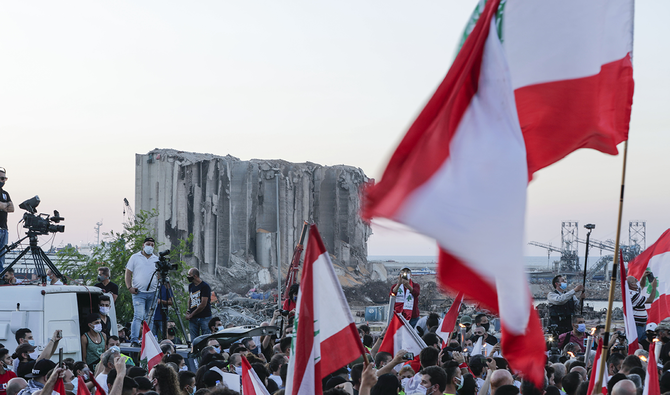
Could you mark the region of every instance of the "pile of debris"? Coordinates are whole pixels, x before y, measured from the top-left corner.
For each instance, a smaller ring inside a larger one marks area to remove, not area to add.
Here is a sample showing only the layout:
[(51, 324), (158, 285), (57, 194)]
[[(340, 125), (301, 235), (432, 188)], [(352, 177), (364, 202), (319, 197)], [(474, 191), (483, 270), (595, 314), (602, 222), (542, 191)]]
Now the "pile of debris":
[(219, 317), (226, 326), (231, 324), (235, 326), (248, 325), (260, 325), (263, 321), (268, 321), (272, 318), (273, 312), (277, 309), (277, 305), (274, 299), (254, 299), (242, 296), (233, 292), (231, 292), (221, 297), (217, 298), (217, 301), (212, 304), (212, 317)]

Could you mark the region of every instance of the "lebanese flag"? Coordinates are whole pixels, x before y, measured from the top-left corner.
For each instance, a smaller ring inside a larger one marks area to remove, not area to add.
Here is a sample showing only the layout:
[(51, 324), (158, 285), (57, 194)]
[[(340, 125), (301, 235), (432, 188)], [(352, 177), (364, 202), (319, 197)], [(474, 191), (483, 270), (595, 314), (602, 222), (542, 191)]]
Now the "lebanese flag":
[(443, 339), (443, 347), (448, 346), (449, 339), (454, 328), (456, 324), (462, 303), (463, 299), (463, 294), (461, 291), (456, 297), (449, 310), (440, 323), (439, 328), (436, 334)]
[(246, 357), (242, 356), (242, 383), (243, 391), (244, 395), (270, 395), (267, 389), (251, 366)]
[(153, 367), (161, 361), (163, 354), (157, 341), (155, 337), (152, 333), (149, 327), (145, 321), (143, 321), (142, 332), (142, 341), (140, 359), (141, 360), (147, 359), (147, 366), (150, 371)]
[[(522, 371), (534, 383), (542, 385), (544, 377), (545, 345), (541, 325), (534, 309), (523, 264), (524, 228), (527, 182), (532, 173), (558, 160), (578, 148), (589, 147), (614, 154), (617, 143), (627, 138), (633, 84), (629, 53), (632, 48), (632, 0), (622, 1), (594, 0), (585, 3), (573, 0), (558, 3), (524, 0), (505, 2), (491, 0), (487, 3), (444, 80), (394, 152), (380, 182), (368, 188), (363, 213), (364, 218), (385, 217), (407, 225), (437, 240), (440, 249), (438, 278), (441, 285), (466, 295), (502, 318), (502, 351), (515, 371)], [(497, 25), (505, 43), (499, 39)], [(497, 12), (503, 20), (495, 20)]]
[(322, 379), (329, 374), (355, 360), (365, 352), (347, 302), (327, 251), (320, 236), (316, 225), (311, 225), (309, 233), (298, 295), (294, 327), (297, 328), (291, 347), (286, 387), (286, 394), (322, 394)]
[(91, 395), (90, 391), (89, 390), (86, 385), (85, 381), (82, 375), (78, 375), (77, 391), (77, 395)]
[(620, 249), (620, 258), (619, 262), (620, 272), (620, 280), (622, 296), (624, 319), (625, 332), (628, 345), (628, 355), (634, 355), (635, 350), (639, 349), (639, 345), (636, 325), (635, 322), (632, 302), (631, 297), (631, 291), (629, 288), (627, 281), (626, 270), (624, 266), (622, 251)]
[(649, 355), (647, 367), (647, 373), (645, 377), (645, 381), (644, 386), (643, 395), (661, 395), (660, 386), (658, 375), (658, 368), (655, 353), (655, 343), (649, 346)]
[(383, 340), (378, 351), (382, 351), (387, 352), (394, 356), (402, 349), (415, 355), (415, 361), (412, 361), (412, 367), (416, 370), (417, 363), (420, 365), (418, 358), (421, 350), (427, 346), (418, 336), (414, 328), (409, 325), (406, 320), (401, 319), (399, 313), (394, 313), (393, 317), (390, 322)]
[(588, 387), (587, 394), (592, 394), (596, 382), (598, 378), (600, 366), (604, 364), (604, 371), (601, 392), (603, 395), (607, 395), (607, 384), (609, 379), (606, 362), (606, 358), (602, 358), (602, 354), (603, 342), (602, 337), (599, 341), (596, 354), (594, 360), (594, 364), (592, 369)]
[[(654, 244), (649, 247), (629, 263), (628, 268), (628, 274), (633, 276), (640, 280), (645, 276), (647, 268), (651, 271), (657, 282), (657, 293), (648, 310), (648, 322), (660, 323), (663, 318), (670, 316), (670, 229), (667, 229)], [(647, 281), (646, 285), (651, 291), (651, 285)]]

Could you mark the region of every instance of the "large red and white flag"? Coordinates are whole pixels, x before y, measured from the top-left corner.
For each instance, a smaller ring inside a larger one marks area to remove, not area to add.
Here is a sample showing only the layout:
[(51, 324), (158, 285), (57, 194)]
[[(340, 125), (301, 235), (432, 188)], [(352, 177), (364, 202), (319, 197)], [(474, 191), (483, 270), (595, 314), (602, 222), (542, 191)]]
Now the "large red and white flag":
[(589, 386), (586, 394), (593, 394), (593, 390), (597, 381), (600, 367), (604, 364), (603, 370), (604, 368), (603, 380), (601, 384), (601, 394), (607, 395), (607, 384), (609, 380), (606, 362), (606, 358), (603, 358), (602, 353), (603, 344), (603, 340), (600, 339), (595, 357), (593, 367), (591, 371), (591, 376), (589, 382)]
[(661, 395), (658, 373), (658, 367), (655, 354), (655, 342), (649, 348), (649, 355), (647, 367), (647, 373), (645, 377), (645, 381), (644, 386), (643, 395)]
[(244, 395), (270, 395), (268, 390), (257, 375), (255, 371), (251, 366), (247, 359), (243, 355), (242, 360), (242, 387)]
[(635, 350), (639, 349), (639, 345), (636, 325), (631, 297), (631, 291), (629, 288), (627, 280), (626, 271), (623, 260), (623, 255), (621, 251), (620, 251), (620, 280), (623, 306), (624, 320), (625, 333), (628, 345), (628, 354), (630, 355), (634, 354)]
[(153, 367), (161, 361), (163, 354), (160, 347), (158, 342), (145, 321), (143, 321), (142, 325), (142, 341), (140, 359), (141, 360), (147, 359), (147, 365), (150, 371)]
[(453, 331), (456, 324), (462, 303), (463, 299), (463, 294), (461, 291), (456, 297), (449, 310), (439, 324), (438, 331), (435, 333), (442, 338), (443, 342), (443, 347), (449, 343), (449, 339)]
[(382, 343), (379, 348), (379, 351), (383, 351), (395, 355), (398, 351), (403, 350), (412, 353), (417, 356), (426, 345), (418, 336), (413, 328), (406, 324), (406, 320), (402, 320), (396, 312), (394, 315), (388, 327)]
[(286, 394), (294, 395), (301, 394), (322, 394), (321, 380), (327, 375), (353, 361), (365, 353), (347, 302), (327, 251), (315, 225), (311, 225), (310, 229), (298, 295), (294, 326), (296, 334), (292, 343), (287, 377)]
[(438, 277), (441, 284), (474, 300), (502, 318), (502, 351), (512, 367), (539, 385), (544, 379), (544, 336), (532, 302), (523, 264), (524, 227), (527, 183), (534, 172), (562, 158), (578, 148), (589, 147), (614, 155), (618, 143), (627, 138), (633, 87), (631, 62), (633, 10), (633, 0), (566, 1), (558, 3), (527, 0), (511, 1), (488, 0), (447, 75), (393, 154), (380, 182), (368, 189), (363, 214), (364, 218), (385, 217), (403, 223), (437, 240), (440, 249)]
[[(647, 311), (648, 315), (648, 322), (660, 323), (662, 319), (670, 316), (670, 229), (667, 229), (654, 244), (649, 247), (629, 263), (628, 268), (628, 275), (632, 275), (641, 281), (643, 276), (647, 276), (647, 268), (657, 280), (655, 295), (649, 295), (653, 300), (650, 307)], [(649, 281), (645, 281), (645, 285), (651, 293), (652, 287)]]

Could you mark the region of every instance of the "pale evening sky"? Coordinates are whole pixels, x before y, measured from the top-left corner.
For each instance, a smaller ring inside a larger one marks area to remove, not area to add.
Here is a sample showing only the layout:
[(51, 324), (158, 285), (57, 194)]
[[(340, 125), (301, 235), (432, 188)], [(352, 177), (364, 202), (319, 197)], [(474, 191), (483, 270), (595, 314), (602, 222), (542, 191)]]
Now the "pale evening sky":
[[(0, 166), (8, 168), (7, 188), (18, 208), (9, 218), (10, 242), (17, 239), (16, 225), (23, 214), (17, 204), (38, 193), (42, 200), (40, 212), (58, 210), (65, 217), (66, 233), (57, 235), (54, 244), (95, 242), (95, 222), (103, 221), (102, 231), (121, 229), (123, 197), (134, 203), (134, 155), (157, 147), (235, 156), (244, 160), (254, 158), (351, 165), (362, 168), (369, 177), (378, 178), (394, 148), (448, 70), (467, 19), (477, 1), (343, 1), (324, 3), (304, 1), (187, 2), (163, 1), (58, 1), (4, 2), (0, 6), (0, 128), (2, 135)], [(658, 0), (638, 2), (636, 9), (634, 62), (636, 86), (631, 127), (623, 238), (627, 240), (628, 220), (646, 220), (648, 246), (670, 225), (670, 178), (670, 132), (670, 77), (667, 72), (670, 3)], [(561, 220), (578, 220), (584, 236), (583, 224), (596, 223), (593, 239), (614, 239), (622, 158), (582, 149), (559, 163), (539, 172), (529, 187), (526, 239), (559, 245)], [(434, 255), (433, 241), (386, 225), (375, 227), (369, 246), (370, 255)], [(526, 255), (544, 255), (545, 250), (527, 246)]]

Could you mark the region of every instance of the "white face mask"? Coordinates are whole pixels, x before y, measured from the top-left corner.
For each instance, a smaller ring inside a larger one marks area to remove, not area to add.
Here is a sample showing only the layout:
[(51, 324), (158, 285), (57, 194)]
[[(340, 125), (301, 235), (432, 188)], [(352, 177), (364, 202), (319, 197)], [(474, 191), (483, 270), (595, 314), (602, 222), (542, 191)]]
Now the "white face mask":
[(416, 388), (416, 392), (414, 393), (427, 394), (427, 388), (421, 385), (420, 385)]
[(182, 367), (178, 370), (181, 371), (187, 371), (188, 369), (188, 368), (186, 365)]
[(218, 329), (216, 330), (220, 331), (224, 329), (224, 327), (222, 326), (220, 326), (216, 328)]
[(106, 306), (101, 306), (99, 309), (101, 314), (108, 315), (109, 311), (110, 311), (110, 307)]
[(462, 376), (461, 376), (457, 378), (457, 390), (460, 390), (463, 386), (464, 380)]
[(150, 255), (152, 255), (154, 248), (153, 246), (146, 245), (145, 244), (144, 249), (145, 254)]
[(235, 370), (237, 374), (241, 376), (242, 374), (242, 367), (240, 366), (235, 366)]
[(98, 333), (102, 331), (102, 325), (100, 324), (95, 324), (93, 328), (95, 332), (99, 332)]

